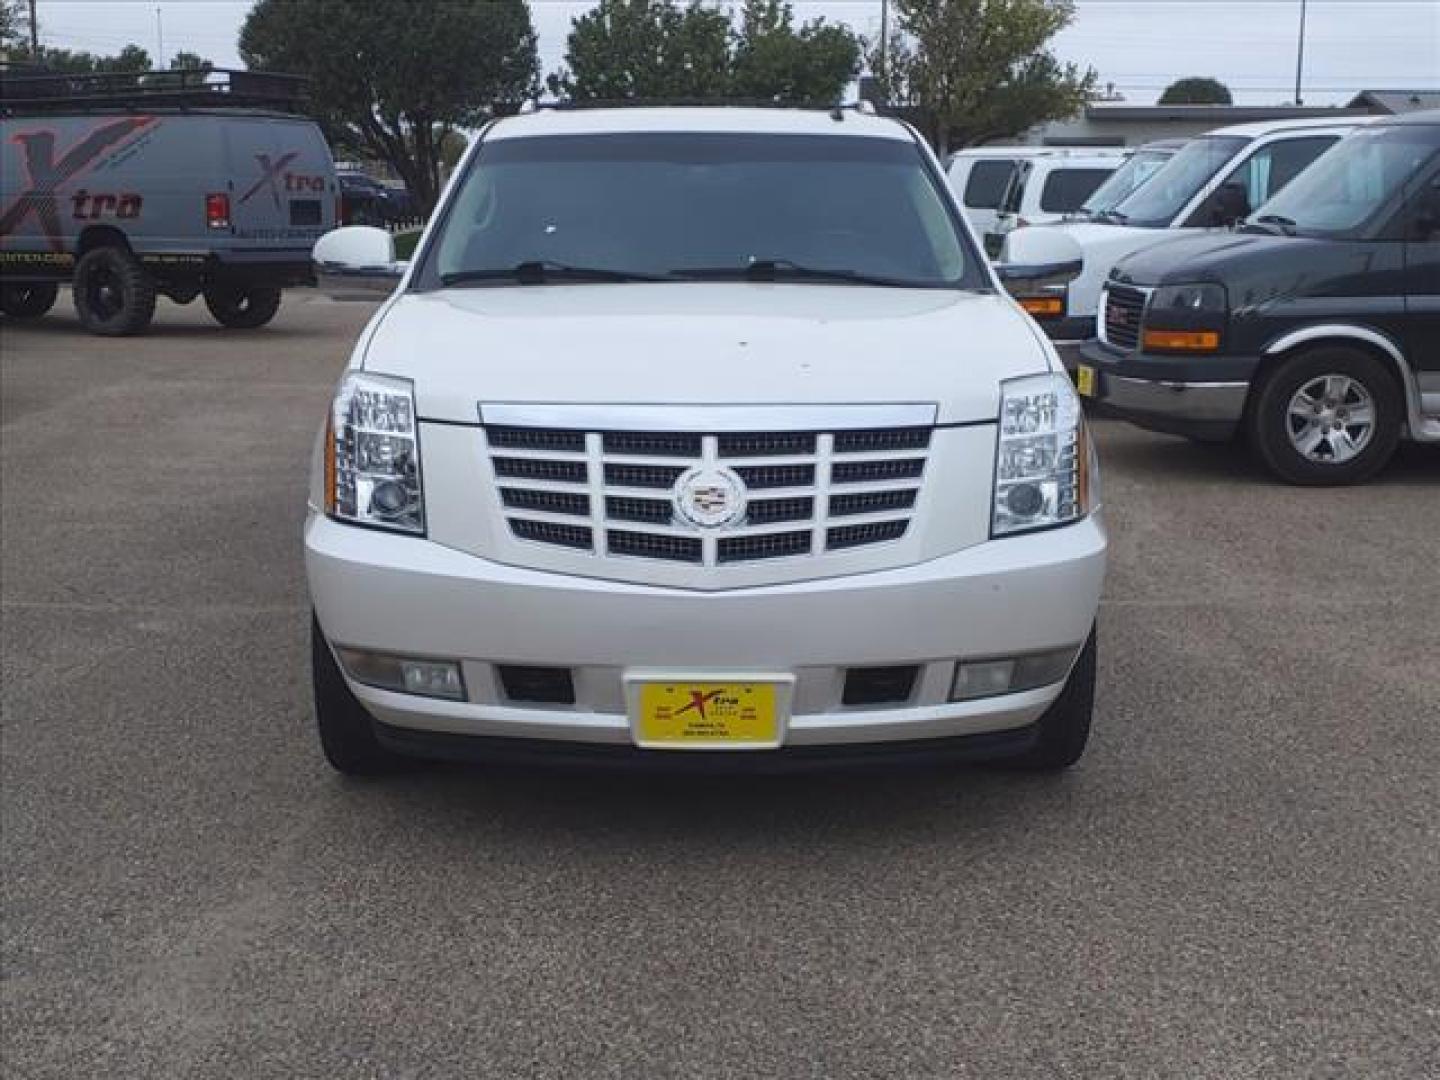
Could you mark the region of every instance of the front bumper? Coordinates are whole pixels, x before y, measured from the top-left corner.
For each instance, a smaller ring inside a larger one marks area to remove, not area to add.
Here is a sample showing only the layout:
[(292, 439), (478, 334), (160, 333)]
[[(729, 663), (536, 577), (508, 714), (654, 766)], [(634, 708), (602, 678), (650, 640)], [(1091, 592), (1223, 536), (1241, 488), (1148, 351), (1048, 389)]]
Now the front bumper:
[(1227, 441), (1235, 436), (1243, 417), (1252, 376), (1259, 363), (1258, 358), (1229, 357), (1217, 358), (1172, 357), (1139, 353), (1120, 353), (1094, 340), (1079, 348), (1080, 361), (1096, 370), (1094, 398), (1103, 414), (1115, 416), (1150, 430), (1208, 440)]
[[(312, 513), (305, 530), (307, 572), (317, 616), (327, 641), (356, 648), (461, 660), (468, 700), (446, 701), (349, 684), (388, 742), (419, 742), (425, 756), (468, 756), (453, 737), (523, 740), (527, 743), (594, 744), (629, 751), (632, 741), (624, 688), (625, 673), (637, 669), (677, 673), (676, 678), (723, 677), (728, 672), (770, 672), (796, 680), (783, 756), (793, 748), (907, 743), (1011, 731), (1005, 750), (1023, 749), (1031, 727), (1060, 692), (1061, 684), (962, 703), (947, 701), (956, 662), (1082, 645), (1093, 626), (1104, 570), (1107, 538), (1099, 516), (1060, 529), (990, 542), (918, 565), (846, 577), (713, 593), (584, 578), (507, 566), (425, 540), (354, 528)], [(507, 700), (494, 666), (505, 663), (570, 667), (575, 690), (575, 705), (533, 705)], [(911, 698), (895, 705), (844, 706), (841, 702), (846, 668), (898, 664), (919, 666)]]

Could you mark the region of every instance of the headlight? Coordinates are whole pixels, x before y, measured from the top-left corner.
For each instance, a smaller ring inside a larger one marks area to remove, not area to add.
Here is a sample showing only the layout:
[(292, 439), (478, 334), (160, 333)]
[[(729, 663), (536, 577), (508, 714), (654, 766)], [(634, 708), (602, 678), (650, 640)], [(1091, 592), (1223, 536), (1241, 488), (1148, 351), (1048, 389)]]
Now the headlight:
[(1189, 313), (1210, 313), (1225, 314), (1228, 308), (1227, 294), (1223, 286), (1216, 284), (1188, 284), (1182, 285), (1163, 286), (1155, 290), (1150, 299), (1147, 314), (1162, 316), (1166, 314)]
[(333, 402), (325, 439), (325, 488), (327, 513), (340, 520), (415, 534), (424, 534), (425, 524), (419, 442), (412, 382), (408, 379), (350, 371), (341, 382)]
[(1064, 524), (1081, 519), (1090, 512), (1095, 501), (1096, 466), (1080, 403), (1068, 376), (1047, 374), (1008, 380), (1002, 384), (991, 535), (996, 537)]

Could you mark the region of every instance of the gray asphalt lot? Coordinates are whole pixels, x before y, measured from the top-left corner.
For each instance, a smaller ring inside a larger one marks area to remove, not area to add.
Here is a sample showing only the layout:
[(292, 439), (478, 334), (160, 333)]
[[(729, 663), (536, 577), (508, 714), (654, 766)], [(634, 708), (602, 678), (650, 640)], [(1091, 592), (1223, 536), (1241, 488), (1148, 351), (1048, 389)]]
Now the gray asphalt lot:
[(0, 328), (3, 633), (3, 966), (0, 1059), (7, 1077), (937, 1077), (1418, 1078), (1440, 1076), (1440, 455), (1411, 447), (1370, 487), (1315, 493), (1271, 485), (1240, 454), (1099, 423), (1114, 553), (1102, 618), (1098, 729), (1087, 758), (1067, 777), (1039, 779), (977, 771), (704, 781), (443, 768), (376, 783), (343, 782), (323, 765), (310, 726), (300, 523), (311, 433), (367, 308), (293, 297), (272, 328), (224, 333), (197, 306), (164, 306), (149, 337), (109, 343), (79, 333), (66, 299), (42, 325)]

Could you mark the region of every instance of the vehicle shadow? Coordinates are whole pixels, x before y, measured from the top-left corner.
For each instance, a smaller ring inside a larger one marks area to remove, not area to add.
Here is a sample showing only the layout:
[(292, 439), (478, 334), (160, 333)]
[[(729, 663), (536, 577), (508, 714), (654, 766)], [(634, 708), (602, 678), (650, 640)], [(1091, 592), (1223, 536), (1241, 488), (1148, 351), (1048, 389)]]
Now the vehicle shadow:
[(1009, 827), (1020, 817), (1036, 827), (1036, 816), (1047, 802), (1058, 810), (1070, 804), (1082, 771), (1064, 775), (1019, 774), (973, 767), (917, 767), (763, 776), (633, 774), (524, 767), (424, 765), (411, 773), (376, 782), (341, 782), (348, 811), (364, 816), (401, 814), (417, 829), (473, 830), (477, 837), (498, 832), (544, 838), (606, 837), (649, 846), (672, 842), (723, 847), (762, 836), (772, 840), (812, 843), (870, 838), (889, 843), (953, 833), (953, 822), (964, 820), (968, 834)]

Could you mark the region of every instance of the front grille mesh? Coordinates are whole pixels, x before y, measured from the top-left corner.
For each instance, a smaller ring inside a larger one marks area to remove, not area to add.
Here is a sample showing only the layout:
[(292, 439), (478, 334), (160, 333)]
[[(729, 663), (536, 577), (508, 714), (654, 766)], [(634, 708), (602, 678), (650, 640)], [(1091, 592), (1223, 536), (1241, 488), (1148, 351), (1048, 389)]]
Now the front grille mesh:
[(1138, 345), (1147, 294), (1141, 290), (1112, 284), (1106, 286), (1104, 293), (1104, 307), (1102, 323), (1106, 342), (1118, 348), (1132, 351)]
[[(932, 429), (927, 426), (839, 431), (705, 432), (597, 431), (508, 425), (485, 428), (502, 513), (516, 539), (608, 558), (643, 559), (714, 567), (839, 552), (899, 540), (907, 534), (919, 497), (929, 453)], [(674, 488), (683, 474), (697, 466), (732, 470), (745, 486), (745, 512), (737, 521), (712, 529), (697, 527), (677, 514)]]

